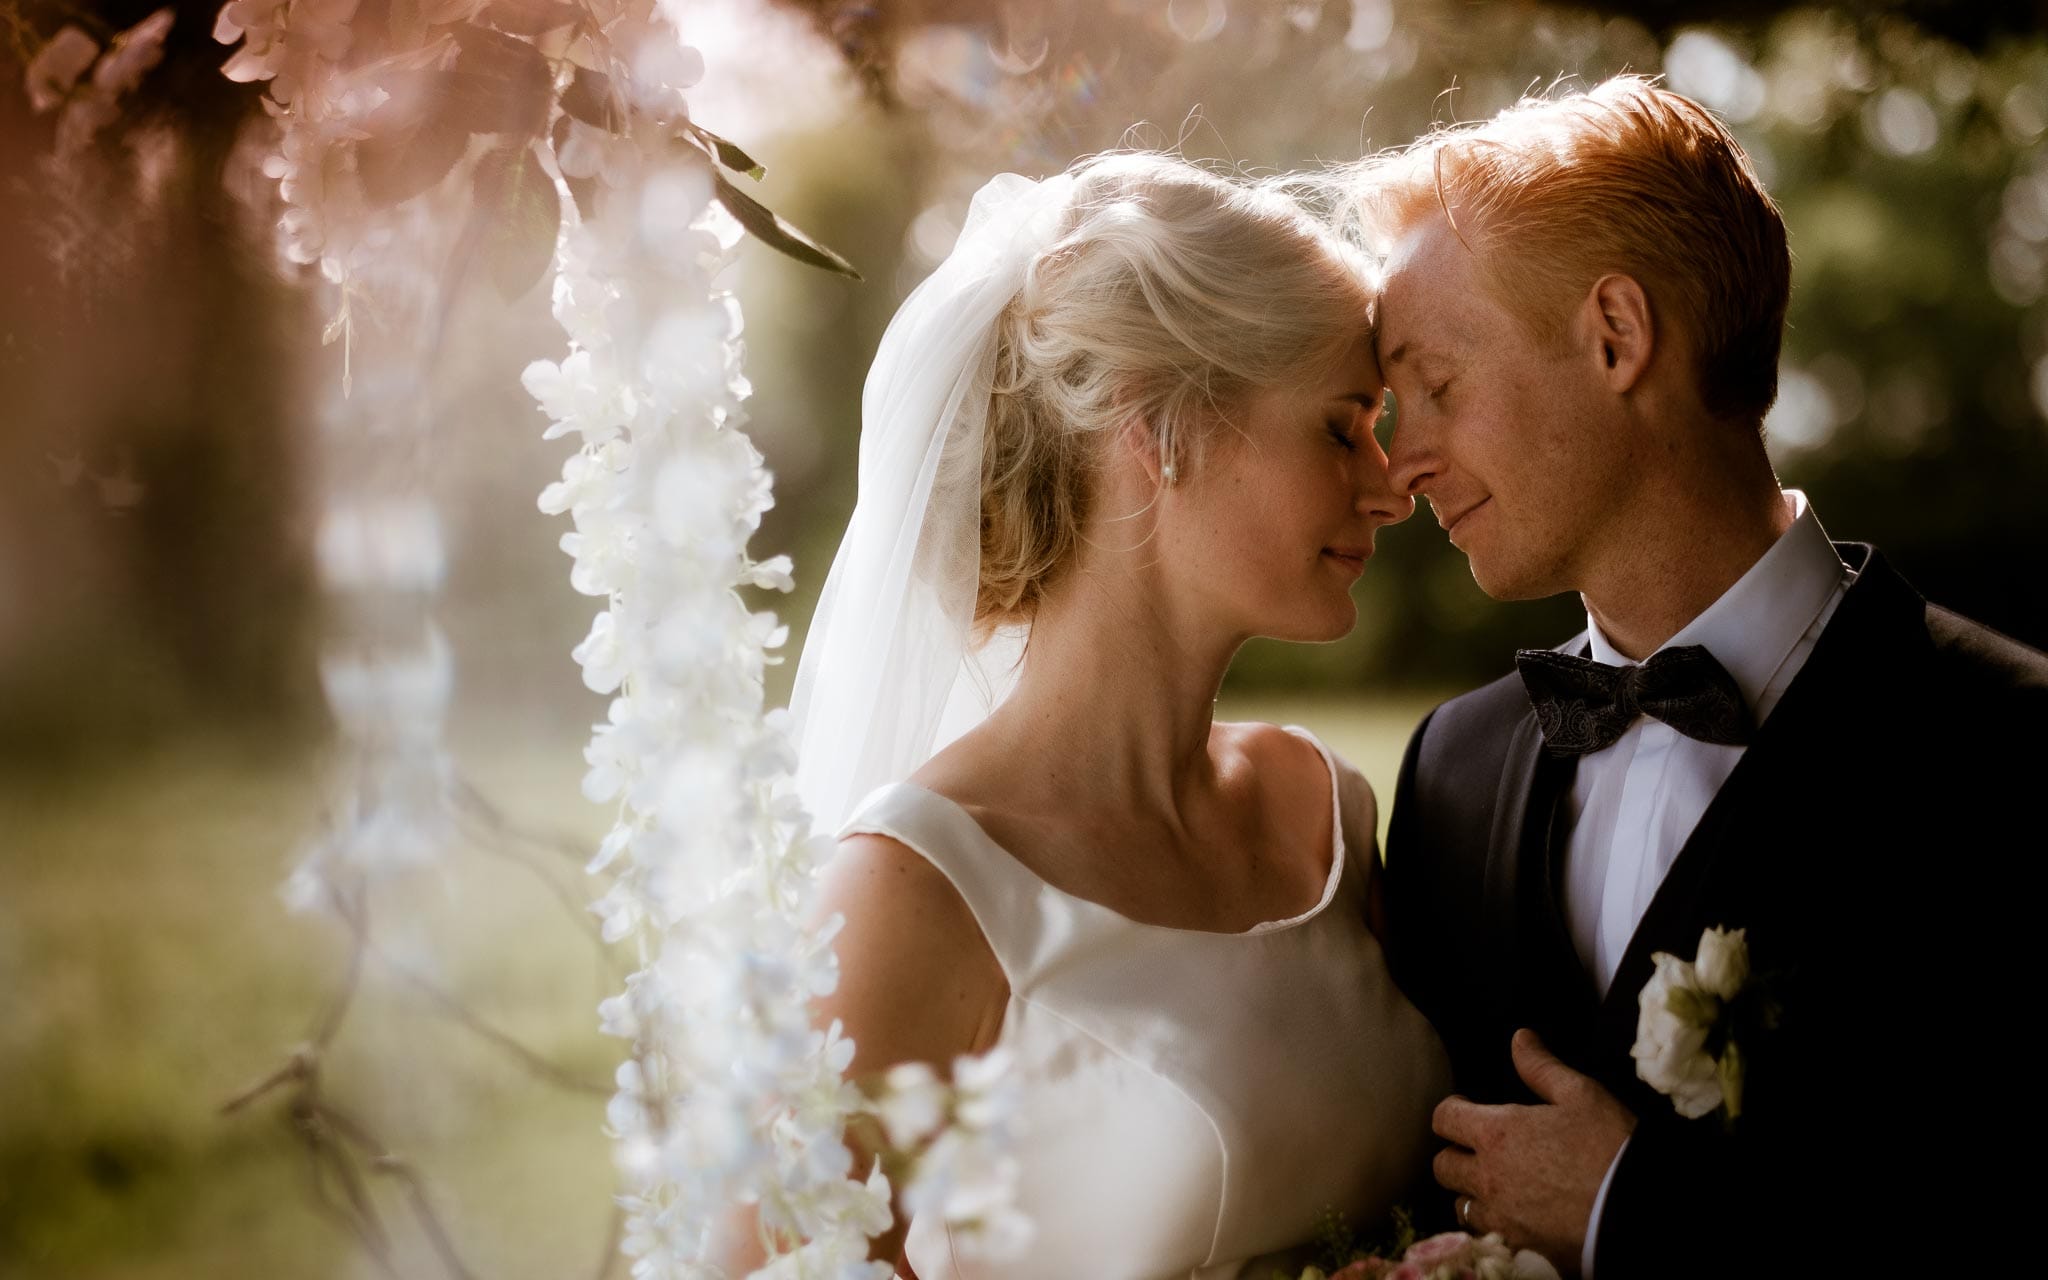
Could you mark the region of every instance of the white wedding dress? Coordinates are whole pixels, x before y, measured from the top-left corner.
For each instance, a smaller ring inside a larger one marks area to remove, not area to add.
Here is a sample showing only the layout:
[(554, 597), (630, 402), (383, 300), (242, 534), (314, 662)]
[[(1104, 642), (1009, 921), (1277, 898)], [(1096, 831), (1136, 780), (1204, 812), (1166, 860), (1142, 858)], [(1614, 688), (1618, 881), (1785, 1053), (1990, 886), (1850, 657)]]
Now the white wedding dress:
[(998, 1043), (1015, 1053), (1022, 1095), (1019, 1206), (1037, 1225), (1036, 1239), (1022, 1258), (999, 1264), (956, 1257), (942, 1223), (913, 1219), (905, 1251), (920, 1280), (1122, 1280), (1237, 1277), (1251, 1259), (1310, 1239), (1323, 1209), (1339, 1209), (1360, 1226), (1375, 1226), (1428, 1168), (1431, 1108), (1450, 1090), (1449, 1064), (1435, 1032), (1390, 981), (1379, 944), (1365, 926), (1366, 864), (1376, 848), (1374, 799), (1364, 779), (1303, 729), (1289, 728), (1315, 745), (1330, 769), (1333, 817), (1331, 866), (1321, 899), (1305, 913), (1233, 934), (1148, 925), (1052, 887), (1010, 856), (955, 802), (909, 783), (889, 783), (867, 796), (840, 832), (888, 835), (920, 853), (946, 874), (980, 923), (1011, 988)]

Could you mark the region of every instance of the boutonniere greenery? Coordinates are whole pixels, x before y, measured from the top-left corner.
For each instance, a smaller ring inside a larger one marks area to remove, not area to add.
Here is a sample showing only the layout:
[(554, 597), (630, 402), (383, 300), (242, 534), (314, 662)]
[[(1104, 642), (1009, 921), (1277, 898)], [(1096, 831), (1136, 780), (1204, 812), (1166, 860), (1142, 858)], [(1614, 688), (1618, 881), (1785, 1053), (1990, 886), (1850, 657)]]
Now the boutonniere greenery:
[(1639, 994), (1638, 1036), (1631, 1050), (1639, 1077), (1671, 1100), (1679, 1115), (1693, 1120), (1719, 1111), (1731, 1129), (1742, 1113), (1748, 1057), (1760, 1032), (1776, 1026), (1780, 1013), (1762, 981), (1752, 973), (1745, 930), (1714, 927), (1703, 932), (1696, 957), (1689, 962), (1666, 952), (1654, 953), (1655, 972)]

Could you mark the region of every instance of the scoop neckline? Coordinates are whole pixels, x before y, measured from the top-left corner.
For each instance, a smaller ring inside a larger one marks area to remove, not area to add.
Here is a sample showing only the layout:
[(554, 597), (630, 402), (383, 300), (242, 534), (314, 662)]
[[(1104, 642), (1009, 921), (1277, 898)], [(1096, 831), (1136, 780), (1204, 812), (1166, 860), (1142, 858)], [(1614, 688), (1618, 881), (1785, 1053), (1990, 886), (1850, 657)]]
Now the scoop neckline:
[(987, 832), (980, 822), (962, 805), (946, 795), (906, 780), (895, 784), (931, 796), (955, 810), (988, 846), (992, 847), (1050, 893), (1134, 927), (1164, 933), (1226, 939), (1262, 937), (1304, 926), (1320, 916), (1334, 900), (1347, 863), (1348, 843), (1343, 832), (1339, 783), (1333, 753), (1311, 732), (1302, 726), (1290, 724), (1279, 727), (1312, 744), (1324, 761), (1330, 784), (1332, 865), (1319, 899), (1302, 913), (1280, 919), (1260, 922), (1245, 930), (1229, 931), (1185, 928), (1136, 919), (1101, 902), (1076, 895), (1047, 881)]

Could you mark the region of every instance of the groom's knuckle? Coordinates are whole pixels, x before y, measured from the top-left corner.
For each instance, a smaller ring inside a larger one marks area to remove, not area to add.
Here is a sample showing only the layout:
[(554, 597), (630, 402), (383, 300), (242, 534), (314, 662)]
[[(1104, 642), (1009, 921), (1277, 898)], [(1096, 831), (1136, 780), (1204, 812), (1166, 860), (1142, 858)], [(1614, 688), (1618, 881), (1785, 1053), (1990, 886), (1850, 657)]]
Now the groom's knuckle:
[(1477, 1128), (1477, 1135), (1486, 1146), (1493, 1147), (1500, 1144), (1506, 1132), (1506, 1126), (1503, 1117), (1497, 1112), (1491, 1112), (1482, 1117)]
[(1452, 1137), (1452, 1129), (1456, 1127), (1458, 1097), (1449, 1097), (1440, 1102), (1433, 1111), (1431, 1124), (1434, 1132), (1445, 1137)]

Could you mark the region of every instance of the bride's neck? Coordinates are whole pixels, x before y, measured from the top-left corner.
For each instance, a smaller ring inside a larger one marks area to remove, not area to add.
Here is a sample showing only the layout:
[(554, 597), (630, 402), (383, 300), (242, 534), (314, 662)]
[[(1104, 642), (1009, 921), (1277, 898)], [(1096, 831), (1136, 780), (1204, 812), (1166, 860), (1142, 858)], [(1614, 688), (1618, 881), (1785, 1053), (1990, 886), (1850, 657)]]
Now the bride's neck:
[(1191, 792), (1215, 781), (1209, 743), (1215, 701), (1226, 669), (1243, 638), (1207, 634), (1140, 593), (1125, 592), (1098, 578), (1077, 575), (1066, 580), (1043, 603), (1034, 622), (1019, 683), (991, 722), (1056, 775), (1063, 788), (1167, 813), (1179, 811)]

